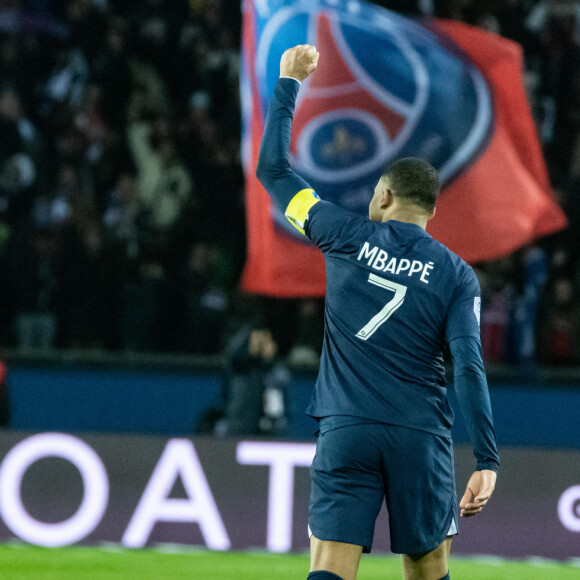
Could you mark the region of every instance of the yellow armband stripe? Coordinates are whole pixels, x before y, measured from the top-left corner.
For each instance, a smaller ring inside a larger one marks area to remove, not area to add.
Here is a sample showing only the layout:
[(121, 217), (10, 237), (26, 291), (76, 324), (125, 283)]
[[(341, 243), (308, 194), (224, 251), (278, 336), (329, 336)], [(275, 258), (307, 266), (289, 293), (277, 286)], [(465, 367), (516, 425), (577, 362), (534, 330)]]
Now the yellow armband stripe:
[(312, 188), (308, 188), (300, 191), (292, 198), (286, 209), (285, 215), (292, 225), (303, 234), (305, 234), (304, 227), (309, 211), (320, 199)]

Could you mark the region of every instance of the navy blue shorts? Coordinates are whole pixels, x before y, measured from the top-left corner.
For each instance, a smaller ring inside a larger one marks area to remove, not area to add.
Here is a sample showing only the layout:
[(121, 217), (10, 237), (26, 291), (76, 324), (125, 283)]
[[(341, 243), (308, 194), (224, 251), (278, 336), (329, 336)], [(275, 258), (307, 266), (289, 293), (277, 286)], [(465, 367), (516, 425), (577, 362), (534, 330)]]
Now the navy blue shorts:
[(384, 499), (388, 510), (391, 548), (394, 553), (407, 554), (426, 553), (436, 548), (447, 536), (457, 532), (453, 528), (458, 520), (452, 443), (450, 439), (419, 430), (379, 423), (365, 423), (325, 429), (323, 419), (311, 471), (312, 482), (309, 515), (310, 532), (319, 540), (338, 541), (363, 546), (363, 552), (371, 552), (376, 520)]

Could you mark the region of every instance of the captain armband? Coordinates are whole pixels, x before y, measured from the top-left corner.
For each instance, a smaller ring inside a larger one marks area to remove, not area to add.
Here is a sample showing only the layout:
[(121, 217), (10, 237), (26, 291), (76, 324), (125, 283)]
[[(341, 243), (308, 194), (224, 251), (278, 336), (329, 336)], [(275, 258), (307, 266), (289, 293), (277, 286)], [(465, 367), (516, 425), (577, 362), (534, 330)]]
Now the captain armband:
[(321, 200), (320, 199), (313, 189), (308, 188), (300, 191), (292, 198), (286, 209), (285, 215), (292, 225), (303, 234), (305, 234), (304, 229), (309, 210), (317, 203)]

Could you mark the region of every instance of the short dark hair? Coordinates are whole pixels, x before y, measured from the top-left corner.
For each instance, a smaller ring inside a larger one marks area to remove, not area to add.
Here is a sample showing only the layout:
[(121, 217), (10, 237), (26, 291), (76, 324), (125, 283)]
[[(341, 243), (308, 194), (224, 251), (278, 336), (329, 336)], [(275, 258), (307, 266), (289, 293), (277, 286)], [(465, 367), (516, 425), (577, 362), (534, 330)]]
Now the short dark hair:
[(418, 206), (429, 212), (434, 209), (440, 189), (439, 176), (434, 167), (424, 160), (412, 157), (408, 157), (396, 161), (389, 165), (380, 180), (392, 191), (394, 196), (407, 203)]

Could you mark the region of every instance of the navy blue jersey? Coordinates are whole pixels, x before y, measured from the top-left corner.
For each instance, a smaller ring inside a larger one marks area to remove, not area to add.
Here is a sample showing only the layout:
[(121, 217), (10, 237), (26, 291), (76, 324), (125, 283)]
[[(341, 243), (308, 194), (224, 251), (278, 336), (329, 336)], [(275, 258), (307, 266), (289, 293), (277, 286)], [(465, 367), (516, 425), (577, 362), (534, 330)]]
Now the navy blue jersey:
[(292, 116), (300, 83), (291, 78), (281, 78), (277, 82), (265, 125), (256, 174), (274, 201), (294, 226), (321, 249), (326, 259), (327, 282), (324, 343), (319, 375), (312, 400), (307, 411), (313, 418), (331, 417), (334, 425), (376, 421), (424, 430), (439, 435), (448, 436), (453, 417), (446, 393), (442, 352), (447, 343), (453, 360), (455, 392), (473, 442), (478, 469), (497, 469), (499, 464), (489, 396), (483, 363), (479, 333), (480, 287), (471, 268), (455, 254), (433, 239), (418, 225), (395, 221), (375, 222), (319, 199), (307, 182), (290, 168), (289, 157)]
[(317, 202), (309, 211), (305, 226), (306, 235), (325, 253), (327, 284), (324, 343), (318, 379), (307, 413), (314, 417), (346, 415), (420, 429), (441, 435), (449, 435), (453, 414), (447, 399), (443, 354), (445, 343), (461, 336), (479, 337), (479, 284), (471, 267), (417, 225), (398, 221), (374, 222), (327, 202)]

